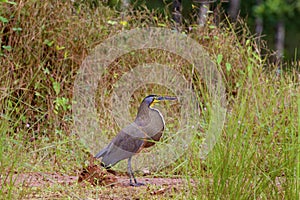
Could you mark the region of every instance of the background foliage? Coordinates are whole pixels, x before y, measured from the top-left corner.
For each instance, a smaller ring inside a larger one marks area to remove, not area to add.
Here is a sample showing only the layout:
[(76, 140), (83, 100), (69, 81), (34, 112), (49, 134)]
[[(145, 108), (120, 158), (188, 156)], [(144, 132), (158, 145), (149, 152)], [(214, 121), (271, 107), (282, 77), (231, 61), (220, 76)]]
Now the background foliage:
[[(28, 0), (19, 2), (0, 1), (1, 40), (0, 63), (1, 68), (0, 83), (0, 131), (0, 154), (1, 186), (0, 195), (6, 199), (43, 198), (101, 198), (103, 194), (111, 195), (111, 188), (59, 184), (37, 188), (13, 184), (12, 176), (28, 172), (57, 172), (62, 174), (77, 175), (82, 166), (86, 165), (90, 155), (87, 148), (80, 142), (78, 136), (72, 134), (72, 89), (76, 73), (83, 60), (94, 47), (108, 37), (120, 31), (137, 27), (155, 26), (171, 28), (175, 26), (171, 20), (160, 13), (146, 8), (132, 11), (125, 16), (100, 2), (91, 1), (89, 5), (79, 1), (45, 1)], [(299, 179), (300, 175), (299, 156), (299, 112), (300, 108), (299, 93), (299, 74), (293, 67), (288, 71), (283, 71), (277, 66), (268, 62), (268, 55), (262, 56), (254, 38), (242, 20), (235, 23), (223, 22), (217, 26), (209, 19), (208, 26), (202, 27), (194, 26), (187, 34), (198, 41), (209, 53), (211, 57), (217, 64), (225, 82), (229, 104), (226, 122), (221, 137), (214, 149), (205, 160), (199, 159), (199, 151), (202, 140), (200, 132), (195, 132), (195, 139), (184, 156), (168, 168), (154, 174), (163, 177), (169, 176), (196, 180), (198, 187), (187, 184), (183, 190), (176, 190), (161, 198), (176, 198), (180, 199), (197, 197), (203, 199), (299, 199)], [(113, 83), (127, 70), (139, 63), (155, 61), (164, 63), (170, 61), (185, 64), (181, 59), (159, 51), (141, 51), (125, 57), (110, 67), (111, 71), (100, 85), (105, 87), (108, 98), (111, 92)], [(128, 194), (121, 192), (119, 196), (126, 195), (130, 198), (156, 198), (147, 193), (132, 192)], [(201, 88), (201, 80), (191, 76), (187, 67), (177, 69), (186, 74), (197, 88)], [(132, 106), (136, 107), (144, 94), (136, 92)], [(106, 130), (114, 135), (114, 124), (107, 123), (104, 116), (102, 123), (112, 126)], [(153, 87), (149, 92), (163, 93), (163, 88)], [(205, 90), (198, 90), (205, 97)]]

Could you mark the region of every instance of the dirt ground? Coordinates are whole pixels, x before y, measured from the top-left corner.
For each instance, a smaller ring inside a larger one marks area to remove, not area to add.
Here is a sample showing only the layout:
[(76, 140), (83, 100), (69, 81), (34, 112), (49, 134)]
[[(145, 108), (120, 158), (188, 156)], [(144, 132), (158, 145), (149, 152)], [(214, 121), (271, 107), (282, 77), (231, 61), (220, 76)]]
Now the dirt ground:
[(145, 185), (138, 187), (133, 187), (129, 185), (129, 178), (125, 175), (115, 174), (115, 172), (109, 172), (95, 165), (93, 165), (81, 170), (78, 176), (72, 176), (53, 172), (53, 173), (34, 172), (26, 173), (15, 173), (10, 180), (2, 175), (0, 182), (1, 184), (8, 183), (12, 181), (15, 186), (30, 187), (41, 188), (39, 189), (43, 190), (43, 188), (52, 187), (58, 185), (62, 186), (66, 188), (77, 184), (76, 188), (77, 187), (83, 188), (96, 186), (100, 186), (105, 189), (101, 195), (101, 199), (123, 199), (118, 196), (111, 197), (111, 194), (118, 193), (122, 192), (125, 196), (126, 192), (128, 196), (139, 193), (140, 194), (160, 196), (170, 195), (176, 191), (182, 190), (187, 183), (187, 181), (182, 179), (176, 178), (164, 178), (142, 177), (137, 177), (138, 181), (144, 183)]
[[(54, 184), (70, 185), (78, 181), (78, 176), (71, 176), (55, 173), (47, 173), (31, 172), (33, 173), (15, 174), (13, 177), (12, 181), (13, 181), (15, 185), (21, 185), (29, 187), (37, 187), (50, 186)], [(180, 179), (168, 178), (155, 178), (141, 177), (137, 177), (138, 181), (143, 183), (148, 184), (160, 186), (164, 185), (167, 186), (174, 186), (178, 185), (183, 184), (184, 181)], [(126, 176), (116, 176), (117, 182), (111, 184), (112, 187), (131, 187), (129, 184), (129, 178)], [(83, 183), (83, 185), (87, 184), (88, 183)]]

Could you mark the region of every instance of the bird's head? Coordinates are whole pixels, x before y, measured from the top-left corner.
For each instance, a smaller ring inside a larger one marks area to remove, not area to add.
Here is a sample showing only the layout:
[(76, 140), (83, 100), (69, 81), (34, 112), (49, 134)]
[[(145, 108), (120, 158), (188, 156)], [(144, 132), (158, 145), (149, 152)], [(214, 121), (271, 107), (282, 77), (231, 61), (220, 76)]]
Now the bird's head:
[(161, 101), (168, 100), (177, 100), (177, 98), (176, 97), (162, 96), (154, 95), (150, 95), (146, 97), (145, 97), (143, 101), (148, 107), (152, 107), (155, 103), (157, 103)]

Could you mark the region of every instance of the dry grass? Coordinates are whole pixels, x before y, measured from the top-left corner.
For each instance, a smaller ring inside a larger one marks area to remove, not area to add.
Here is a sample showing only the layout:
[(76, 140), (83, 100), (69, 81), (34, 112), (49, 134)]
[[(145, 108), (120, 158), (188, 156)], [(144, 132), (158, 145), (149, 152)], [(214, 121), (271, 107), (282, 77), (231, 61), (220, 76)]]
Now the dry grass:
[[(7, 199), (58, 198), (98, 198), (105, 194), (112, 199), (117, 199), (124, 194), (126, 198), (179, 199), (191, 198), (210, 199), (299, 199), (299, 176), (300, 172), (299, 161), (299, 76), (296, 71), (288, 72), (278, 71), (278, 66), (269, 64), (266, 57), (260, 56), (260, 51), (243, 23), (230, 24), (226, 22), (217, 27), (211, 23), (205, 27), (195, 27), (187, 34), (199, 42), (209, 53), (212, 59), (216, 62), (225, 82), (227, 98), (229, 102), (227, 116), (222, 135), (214, 149), (205, 160), (199, 160), (199, 150), (202, 142), (201, 131), (195, 132), (195, 139), (186, 153), (177, 162), (154, 175), (162, 177), (167, 176), (179, 176), (184, 178), (197, 180), (201, 186), (196, 188), (187, 184), (180, 190), (169, 190), (160, 196), (150, 194), (161, 189), (156, 187), (142, 190), (133, 188), (109, 189), (111, 188), (74, 185), (57, 185), (46, 187), (17, 187), (12, 184), (1, 184), (0, 196)], [(1, 116), (0, 129), (0, 160), (1, 180), (5, 177), (11, 178), (15, 172), (56, 172), (75, 176), (82, 167), (86, 165), (90, 155), (87, 149), (79, 140), (78, 135), (72, 135), (72, 113), (71, 109), (73, 84), (77, 72), (82, 62), (95, 46), (107, 38), (121, 31), (138, 27), (164, 26), (172, 29), (172, 23), (163, 18), (157, 18), (154, 11), (136, 11), (125, 17), (102, 5), (94, 10), (83, 4), (75, 6), (69, 1), (53, 1), (41, 2), (33, 0), (25, 0), (12, 4), (0, 2), (1, 17), (6, 18), (7, 22), (2, 20), (0, 30), (1, 45), (0, 56), (1, 73), (0, 78), (0, 112)], [(117, 129), (109, 115), (105, 115), (102, 108), (110, 109), (110, 96), (113, 90), (113, 84), (127, 71), (143, 63), (157, 62), (168, 65), (183, 74), (185, 78), (193, 84), (201, 103), (208, 100), (205, 87), (199, 75), (191, 72), (192, 68), (187, 61), (170, 53), (159, 50), (140, 50), (124, 56), (110, 65), (109, 71), (99, 84), (99, 95), (96, 101), (102, 125), (113, 134)], [(145, 93), (166, 93), (170, 91), (163, 87), (154, 85), (134, 91), (130, 111), (133, 116), (140, 101)], [(179, 105), (168, 108), (170, 113), (177, 113)], [(176, 121), (168, 121), (174, 124), (176, 129)], [(121, 195), (110, 195), (117, 192)]]

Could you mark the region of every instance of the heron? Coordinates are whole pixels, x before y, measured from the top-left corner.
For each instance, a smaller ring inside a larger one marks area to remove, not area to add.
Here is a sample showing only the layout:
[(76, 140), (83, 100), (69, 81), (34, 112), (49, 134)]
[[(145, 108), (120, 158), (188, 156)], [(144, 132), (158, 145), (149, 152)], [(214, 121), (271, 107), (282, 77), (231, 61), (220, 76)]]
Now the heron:
[(132, 156), (140, 152), (142, 149), (152, 147), (162, 136), (163, 132), (165, 128), (165, 122), (163, 117), (159, 110), (153, 107), (154, 104), (165, 100), (177, 100), (177, 98), (168, 96), (149, 95), (143, 99), (139, 107), (135, 120), (131, 123), (123, 128), (112, 140), (109, 144), (93, 157), (98, 158), (102, 158), (101, 165), (107, 169), (108, 169), (122, 160), (128, 159), (127, 169), (130, 180), (130, 186), (141, 186), (145, 184), (137, 181), (132, 170), (131, 162)]

